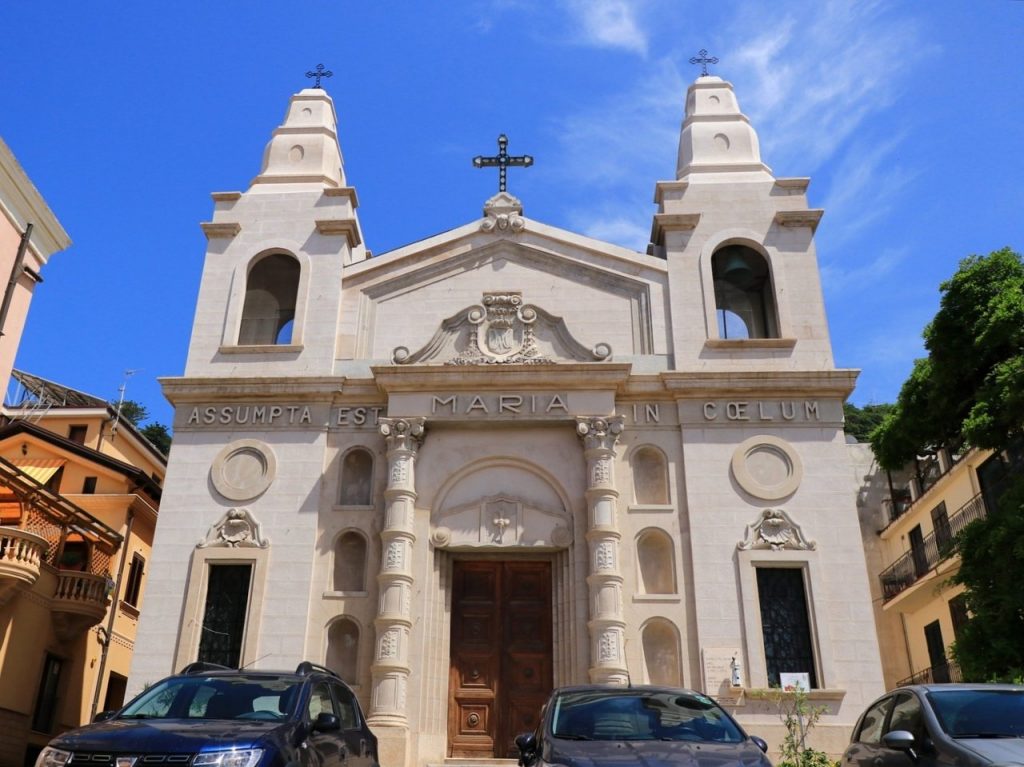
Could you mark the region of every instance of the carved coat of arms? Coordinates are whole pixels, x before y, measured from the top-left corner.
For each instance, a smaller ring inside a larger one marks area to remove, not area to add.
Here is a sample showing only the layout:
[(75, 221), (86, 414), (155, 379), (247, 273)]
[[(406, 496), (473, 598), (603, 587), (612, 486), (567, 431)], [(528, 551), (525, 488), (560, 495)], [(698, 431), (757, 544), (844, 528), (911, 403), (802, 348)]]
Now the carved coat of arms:
[(509, 362), (548, 361), (540, 359), (531, 327), (538, 317), (534, 307), (524, 305), (521, 292), (504, 293), (486, 293), (483, 298), (482, 305), (471, 309), (467, 318), (470, 323), (476, 326), (476, 333), (470, 336), (470, 347), (454, 363)]

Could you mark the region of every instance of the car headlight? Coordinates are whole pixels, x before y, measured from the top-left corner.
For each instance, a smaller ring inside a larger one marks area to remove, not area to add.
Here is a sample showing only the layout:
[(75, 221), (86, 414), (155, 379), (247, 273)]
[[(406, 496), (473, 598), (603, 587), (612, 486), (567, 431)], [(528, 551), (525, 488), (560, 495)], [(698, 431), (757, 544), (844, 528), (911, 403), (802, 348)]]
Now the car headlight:
[(47, 746), (40, 752), (35, 763), (35, 767), (63, 767), (71, 757), (71, 752), (52, 747)]
[(263, 749), (246, 749), (244, 750), (232, 750), (201, 753), (196, 756), (192, 763), (194, 767), (256, 767), (263, 753)]

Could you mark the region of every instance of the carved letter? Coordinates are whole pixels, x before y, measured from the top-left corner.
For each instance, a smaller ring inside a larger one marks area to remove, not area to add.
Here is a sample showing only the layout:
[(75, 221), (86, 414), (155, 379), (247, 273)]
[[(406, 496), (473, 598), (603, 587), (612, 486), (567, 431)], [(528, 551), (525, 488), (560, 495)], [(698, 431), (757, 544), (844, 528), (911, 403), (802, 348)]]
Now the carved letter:
[(432, 414), (436, 413), (439, 407), (448, 407), (451, 414), (454, 414), (456, 410), (457, 404), (456, 396), (452, 395), (443, 399), (435, 395), (432, 398)]
[(703, 412), (705, 420), (715, 420), (717, 417), (717, 405), (713, 402), (705, 402), (703, 408)]
[(235, 422), (238, 424), (244, 424), (248, 422), (250, 411), (250, 407), (248, 406), (240, 407), (235, 411)]
[(221, 424), (226, 424), (230, 423), (232, 419), (233, 409), (229, 406), (225, 406), (220, 410), (219, 420)]
[(523, 402), (523, 397), (516, 395), (499, 395), (499, 413), (502, 412), (520, 413), (520, 408)]
[(795, 404), (793, 403), (780, 402), (782, 417), (786, 420), (794, 420), (796, 412)]
[(660, 404), (647, 404), (645, 407), (645, 423), (660, 423)]
[(304, 406), (300, 418), (300, 423), (311, 423), (311, 412), (309, 406)]
[(489, 413), (487, 406), (480, 395), (474, 395), (469, 405), (466, 410), (467, 415), (474, 410), (481, 410), (484, 414)]
[(764, 402), (759, 400), (758, 405), (760, 420), (774, 420), (773, 417), (767, 414), (764, 409)]
[(550, 412), (554, 409), (558, 408), (567, 413), (568, 411), (567, 407), (561, 397), (556, 394), (552, 398), (545, 411), (546, 412)]
[(188, 420), (187, 424), (199, 423), (199, 408), (193, 408)]
[(353, 408), (353, 424), (359, 426), (364, 425), (366, 421), (366, 411), (364, 407)]
[(727, 418), (730, 420), (749, 420), (749, 416), (746, 411), (748, 404), (747, 402), (728, 402), (726, 406)]
[(266, 423), (266, 408), (262, 406), (257, 406), (253, 408), (253, 423)]
[(811, 420), (811, 415), (813, 414), (815, 420), (820, 420), (819, 409), (819, 403), (816, 401), (805, 401), (805, 416), (807, 420)]
[(216, 408), (212, 407), (207, 407), (204, 412), (204, 416), (203, 420), (205, 424), (213, 424), (216, 419)]

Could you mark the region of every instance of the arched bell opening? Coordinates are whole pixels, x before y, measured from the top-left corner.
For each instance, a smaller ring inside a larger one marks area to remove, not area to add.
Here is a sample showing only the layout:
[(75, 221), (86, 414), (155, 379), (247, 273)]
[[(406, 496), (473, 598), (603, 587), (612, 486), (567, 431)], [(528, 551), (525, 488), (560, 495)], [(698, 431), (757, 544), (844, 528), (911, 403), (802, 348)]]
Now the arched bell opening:
[(712, 255), (712, 269), (718, 330), (719, 337), (723, 339), (744, 339), (779, 338), (779, 332), (774, 290), (768, 262), (762, 254), (747, 246), (733, 244), (719, 249)]

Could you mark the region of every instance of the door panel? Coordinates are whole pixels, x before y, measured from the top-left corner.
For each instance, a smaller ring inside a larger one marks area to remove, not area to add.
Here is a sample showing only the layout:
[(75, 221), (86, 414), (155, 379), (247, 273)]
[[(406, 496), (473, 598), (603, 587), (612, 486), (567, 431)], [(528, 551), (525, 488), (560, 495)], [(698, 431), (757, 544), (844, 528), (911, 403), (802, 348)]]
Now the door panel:
[(473, 562), (455, 561), (453, 570), (451, 657), (449, 684), (449, 756), (468, 758), (508, 757), (517, 755), (513, 740), (515, 735), (535, 728), (541, 707), (552, 689), (551, 644), (551, 570), (548, 562)]

